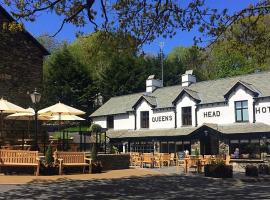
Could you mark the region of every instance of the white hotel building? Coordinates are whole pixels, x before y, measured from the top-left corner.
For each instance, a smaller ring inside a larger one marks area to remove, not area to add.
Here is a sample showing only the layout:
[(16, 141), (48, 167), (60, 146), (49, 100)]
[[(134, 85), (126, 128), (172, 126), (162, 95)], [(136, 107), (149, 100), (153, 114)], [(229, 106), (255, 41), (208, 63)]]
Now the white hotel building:
[(185, 150), (189, 150), (192, 154), (196, 148), (203, 154), (217, 154), (221, 151), (233, 153), (237, 147), (240, 149), (240, 153), (246, 153), (246, 146), (251, 143), (259, 149), (260, 144), (269, 142), (270, 138), (270, 72), (261, 72), (247, 75), (200, 82), (196, 82), (196, 78), (191, 71), (187, 71), (182, 77), (182, 84), (168, 87), (162, 87), (161, 81), (150, 75), (146, 82), (146, 91), (144, 92), (121, 96), (113, 97), (91, 115), (93, 122), (100, 125), (104, 128), (108, 129), (107, 134), (111, 142), (121, 147), (121, 151), (157, 152), (175, 152)]

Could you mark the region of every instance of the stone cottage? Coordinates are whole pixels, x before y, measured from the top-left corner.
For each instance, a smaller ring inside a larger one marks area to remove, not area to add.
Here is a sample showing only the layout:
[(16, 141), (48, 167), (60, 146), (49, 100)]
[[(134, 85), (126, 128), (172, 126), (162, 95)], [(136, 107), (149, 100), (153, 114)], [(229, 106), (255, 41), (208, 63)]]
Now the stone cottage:
[(4, 8), (0, 6), (0, 97), (4, 97), (4, 98), (21, 106), (27, 107), (32, 104), (29, 96), (29, 92), (32, 92), (36, 87), (41, 91), (42, 83), (43, 71), (42, 69), (44, 56), (49, 55), (49, 53), (30, 33), (25, 30), (18, 31), (11, 31), (5, 28), (7, 24), (16, 23), (16, 22), (11, 16)]

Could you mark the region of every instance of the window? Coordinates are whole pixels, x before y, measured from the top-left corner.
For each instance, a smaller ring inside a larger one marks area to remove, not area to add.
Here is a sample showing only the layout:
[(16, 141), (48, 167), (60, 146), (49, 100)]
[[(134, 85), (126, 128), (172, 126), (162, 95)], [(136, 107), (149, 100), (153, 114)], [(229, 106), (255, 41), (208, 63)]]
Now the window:
[(188, 126), (192, 125), (192, 118), (191, 107), (182, 107), (182, 125), (184, 126)]
[(114, 127), (114, 116), (107, 116), (107, 128), (109, 129), (113, 129)]
[(140, 115), (141, 119), (141, 128), (149, 128), (149, 112), (147, 111), (141, 111), (141, 117)]
[(236, 101), (235, 104), (235, 114), (236, 122), (244, 122), (249, 121), (248, 110), (248, 101)]

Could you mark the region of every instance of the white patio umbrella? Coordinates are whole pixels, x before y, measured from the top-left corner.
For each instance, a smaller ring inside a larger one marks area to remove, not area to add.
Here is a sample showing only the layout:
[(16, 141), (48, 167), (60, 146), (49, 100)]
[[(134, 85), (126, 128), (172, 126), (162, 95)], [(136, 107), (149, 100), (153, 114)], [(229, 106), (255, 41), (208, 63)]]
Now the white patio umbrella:
[(60, 102), (56, 104), (51, 106), (38, 111), (38, 114), (42, 115), (57, 116), (58, 116), (59, 126), (59, 130), (60, 128), (62, 117), (62, 115), (81, 115), (85, 114), (85, 112), (80, 110), (64, 104)]
[[(12, 114), (7, 116), (6, 119), (11, 120), (17, 120), (24, 121), (28, 121), (28, 137), (29, 135), (29, 129), (30, 121), (35, 120), (35, 113), (34, 109), (29, 107), (28, 109), (25, 109), (25, 112), (17, 113)], [(38, 115), (38, 120), (43, 121), (51, 120), (49, 119), (52, 117), (44, 115), (43, 116), (39, 115)]]
[[(59, 126), (58, 130), (60, 131), (61, 122), (62, 120), (62, 116), (69, 115), (81, 115), (85, 114), (85, 112), (64, 104), (59, 102), (59, 103), (56, 104), (38, 111), (38, 114), (45, 115), (50, 115), (57, 118), (58, 116)], [(63, 145), (62, 148), (64, 148)], [(64, 116), (63, 118), (65, 118)]]
[(2, 136), (3, 124), (3, 113), (9, 113), (24, 112), (28, 112), (23, 108), (21, 107), (9, 102), (6, 100), (2, 98), (0, 100), (0, 106), (1, 122), (1, 132), (0, 136)]
[[(64, 121), (82, 121), (86, 119), (79, 117), (75, 115), (61, 115), (61, 120)], [(56, 115), (53, 116), (48, 120), (53, 121), (58, 121), (59, 119), (60, 118)]]

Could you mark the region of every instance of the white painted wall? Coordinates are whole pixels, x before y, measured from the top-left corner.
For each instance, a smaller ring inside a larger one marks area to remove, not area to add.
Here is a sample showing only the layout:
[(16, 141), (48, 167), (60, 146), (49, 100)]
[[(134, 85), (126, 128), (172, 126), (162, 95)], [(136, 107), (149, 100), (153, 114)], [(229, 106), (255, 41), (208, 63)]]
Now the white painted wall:
[(191, 106), (192, 112), (192, 126), (195, 126), (195, 108), (196, 102), (192, 99), (186, 94), (184, 94), (181, 99), (180, 98), (176, 105), (177, 117), (177, 127), (182, 127), (182, 107), (187, 107)]
[[(236, 122), (235, 121), (235, 101), (241, 101), (248, 100), (249, 120), (249, 122), (253, 123), (253, 97), (252, 93), (244, 88), (244, 87), (240, 85), (238, 88), (236, 88), (235, 92), (232, 93), (229, 98), (229, 107), (227, 112), (225, 113), (228, 115), (224, 116), (224, 120), (228, 121), (230, 121), (232, 123)], [(226, 118), (229, 118), (229, 120), (228, 119), (226, 120)]]
[(270, 98), (265, 98), (267, 99), (259, 100), (255, 105), (256, 121), (257, 122), (265, 123), (270, 125)]
[[(153, 113), (151, 106), (144, 100), (143, 100), (137, 105), (136, 109), (137, 121), (136, 120), (137, 129), (141, 129), (141, 125), (140, 127), (141, 118), (140, 115), (141, 111), (149, 111), (149, 119), (153, 118), (152, 117), (152, 113)], [(149, 129), (153, 128), (151, 127), (151, 123), (149, 123)]]
[[(204, 123), (227, 124), (235, 123), (235, 101), (241, 101), (248, 100), (249, 118), (249, 122), (252, 123), (253, 121), (253, 97), (251, 93), (243, 87), (239, 86), (229, 97), (227, 104), (223, 103), (219, 103), (200, 106), (198, 107), (197, 118), (198, 125), (202, 125)], [(138, 105), (136, 109), (137, 121), (136, 120), (137, 129), (141, 129), (140, 124), (140, 111), (149, 111), (149, 129), (167, 129), (175, 127), (175, 116), (174, 111), (169, 109), (159, 110), (152, 110), (152, 107), (143, 99)], [(177, 117), (177, 126), (178, 128), (182, 127), (182, 107), (192, 106), (192, 126), (195, 126), (195, 108), (196, 102), (186, 94), (184, 94), (181, 99), (180, 98), (176, 105)], [(135, 129), (135, 116), (131, 112), (126, 114), (120, 114), (114, 116), (114, 129), (118, 130)], [(270, 98), (268, 98), (263, 100), (259, 100), (256, 104), (256, 108), (260, 108), (261, 112), (256, 114), (256, 122), (266, 123), (270, 125)], [(93, 119), (94, 123), (99, 124), (105, 129), (107, 124), (106, 117), (97, 117)], [(210, 115), (218, 111), (220, 116), (205, 117), (204, 114), (210, 112)], [(159, 122), (153, 122), (153, 117), (156, 121), (158, 118)], [(265, 112), (261, 111), (263, 107)], [(226, 92), (224, 90), (224, 95)]]
[(134, 114), (130, 113), (131, 114), (123, 114), (115, 115), (114, 118), (114, 129), (117, 130), (123, 130), (132, 129), (133, 131), (135, 124), (135, 119)]
[(226, 124), (231, 123), (234, 121), (231, 118), (235, 119), (234, 118), (234, 112), (232, 117), (228, 117), (230, 112), (229, 111), (229, 105), (224, 103), (219, 103), (221, 104), (212, 104), (207, 106), (205, 105), (201, 107), (199, 105), (197, 115), (198, 125), (202, 125), (204, 123)]
[[(236, 122), (235, 119), (235, 101), (243, 101), (247, 100), (248, 102), (249, 118), (249, 122), (253, 123), (253, 97), (251, 93), (242, 86), (240, 86), (229, 96), (228, 103), (226, 104), (220, 103), (208, 105), (208, 106), (199, 107), (197, 115), (198, 119), (198, 125), (200, 125), (204, 123), (227, 124), (231, 124)], [(205, 117), (204, 114), (210, 112), (213, 116), (213, 112), (217, 113), (215, 112), (219, 111), (221, 116)], [(225, 95), (226, 91), (224, 91)]]
[(95, 117), (93, 118), (93, 122), (94, 124), (98, 124), (103, 128), (107, 128), (107, 117), (105, 116), (101, 116), (103, 117)]
[(150, 119), (150, 127), (153, 129), (161, 129), (174, 128), (175, 126), (175, 114), (173, 110), (154, 110)]

